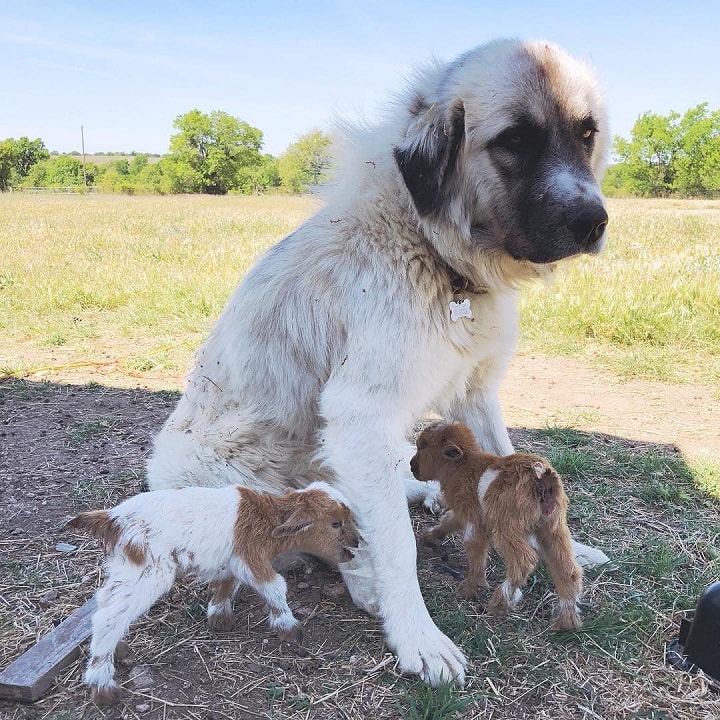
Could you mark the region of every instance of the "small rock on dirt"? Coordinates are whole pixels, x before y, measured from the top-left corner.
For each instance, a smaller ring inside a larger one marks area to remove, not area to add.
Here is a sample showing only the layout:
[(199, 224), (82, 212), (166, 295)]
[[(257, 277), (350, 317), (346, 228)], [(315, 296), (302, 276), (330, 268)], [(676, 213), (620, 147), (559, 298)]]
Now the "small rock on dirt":
[(130, 681), (134, 689), (139, 690), (150, 689), (155, 683), (155, 677), (150, 667), (146, 665), (137, 665), (130, 670), (129, 677)]

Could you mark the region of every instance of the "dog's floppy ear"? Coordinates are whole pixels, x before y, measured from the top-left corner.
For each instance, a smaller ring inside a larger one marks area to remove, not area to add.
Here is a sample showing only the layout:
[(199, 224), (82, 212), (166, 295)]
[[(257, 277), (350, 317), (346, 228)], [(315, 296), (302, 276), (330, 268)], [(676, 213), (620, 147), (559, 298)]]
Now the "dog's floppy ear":
[(445, 186), (454, 169), (457, 155), (464, 136), (465, 112), (463, 103), (459, 101), (449, 107), (437, 104), (428, 105), (418, 97), (412, 111), (412, 117), (402, 143), (394, 148), (394, 157), (419, 214), (423, 216), (429, 215), (437, 211), (442, 203)]
[(458, 446), (454, 444), (449, 444), (443, 451), (443, 456), (449, 459), (456, 460), (462, 457), (463, 453), (462, 449)]

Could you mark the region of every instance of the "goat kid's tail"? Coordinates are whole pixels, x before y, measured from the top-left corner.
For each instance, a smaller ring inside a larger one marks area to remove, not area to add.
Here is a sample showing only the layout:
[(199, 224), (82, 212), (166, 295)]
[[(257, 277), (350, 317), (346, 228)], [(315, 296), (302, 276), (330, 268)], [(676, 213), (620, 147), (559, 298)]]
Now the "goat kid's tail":
[(63, 529), (75, 529), (85, 531), (93, 537), (101, 541), (106, 550), (111, 550), (116, 545), (120, 535), (121, 527), (114, 518), (112, 518), (107, 510), (96, 510), (81, 513), (66, 523)]

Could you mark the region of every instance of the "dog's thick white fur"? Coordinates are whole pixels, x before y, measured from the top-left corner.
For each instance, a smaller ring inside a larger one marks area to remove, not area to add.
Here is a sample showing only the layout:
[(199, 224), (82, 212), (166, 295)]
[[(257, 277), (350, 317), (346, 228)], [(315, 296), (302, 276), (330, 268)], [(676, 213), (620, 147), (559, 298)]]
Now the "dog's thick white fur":
[(434, 624), (423, 602), (416, 574), (416, 549), (404, 493), (422, 495), (408, 474), (413, 447), (405, 440), (414, 422), (429, 408), (470, 426), (483, 449), (503, 455), (512, 452), (497, 394), (516, 343), (518, 287), (523, 281), (547, 277), (558, 260), (580, 253), (601, 251), (607, 217), (597, 181), (603, 166), (608, 133), (601, 93), (590, 69), (556, 47), (540, 42), (501, 41), (480, 47), (447, 64), (436, 63), (418, 73), (384, 125), (350, 131), (348, 149), (340, 163), (338, 186), (322, 210), (264, 255), (239, 286), (201, 350), (182, 399), (157, 438), (147, 469), (150, 488), (237, 483), (277, 493), (292, 480), (304, 484), (318, 478), (334, 479), (351, 504), (367, 546), (344, 575), (354, 599), (378, 613), (401, 670), (420, 674), (430, 684), (446, 679), (464, 680), (465, 657)]

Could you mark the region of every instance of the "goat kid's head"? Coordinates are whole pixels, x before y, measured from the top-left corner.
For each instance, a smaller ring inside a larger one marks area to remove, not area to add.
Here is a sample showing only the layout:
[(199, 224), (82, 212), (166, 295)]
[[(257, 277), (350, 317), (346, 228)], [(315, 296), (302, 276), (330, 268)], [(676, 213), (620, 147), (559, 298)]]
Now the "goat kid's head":
[(540, 504), (542, 514), (546, 516), (551, 516), (558, 504), (560, 498), (563, 493), (562, 483), (558, 474), (553, 468), (540, 462), (535, 462), (532, 466), (534, 473), (531, 480), (533, 487), (534, 494)]
[(425, 427), (419, 435), (416, 442), (417, 451), (410, 462), (411, 470), (416, 479), (423, 481), (427, 481), (439, 478), (443, 470), (450, 469), (462, 461), (468, 451), (477, 450), (477, 444), (469, 428), (461, 423), (448, 424), (443, 422), (438, 422)]
[(359, 535), (352, 513), (337, 491), (324, 483), (314, 483), (304, 490), (291, 491), (285, 495), (287, 513), (285, 521), (273, 530), (272, 536), (276, 538), (290, 540), (294, 548), (315, 556), (329, 563), (334, 564), (349, 562), (354, 556), (353, 550), (359, 546)]

